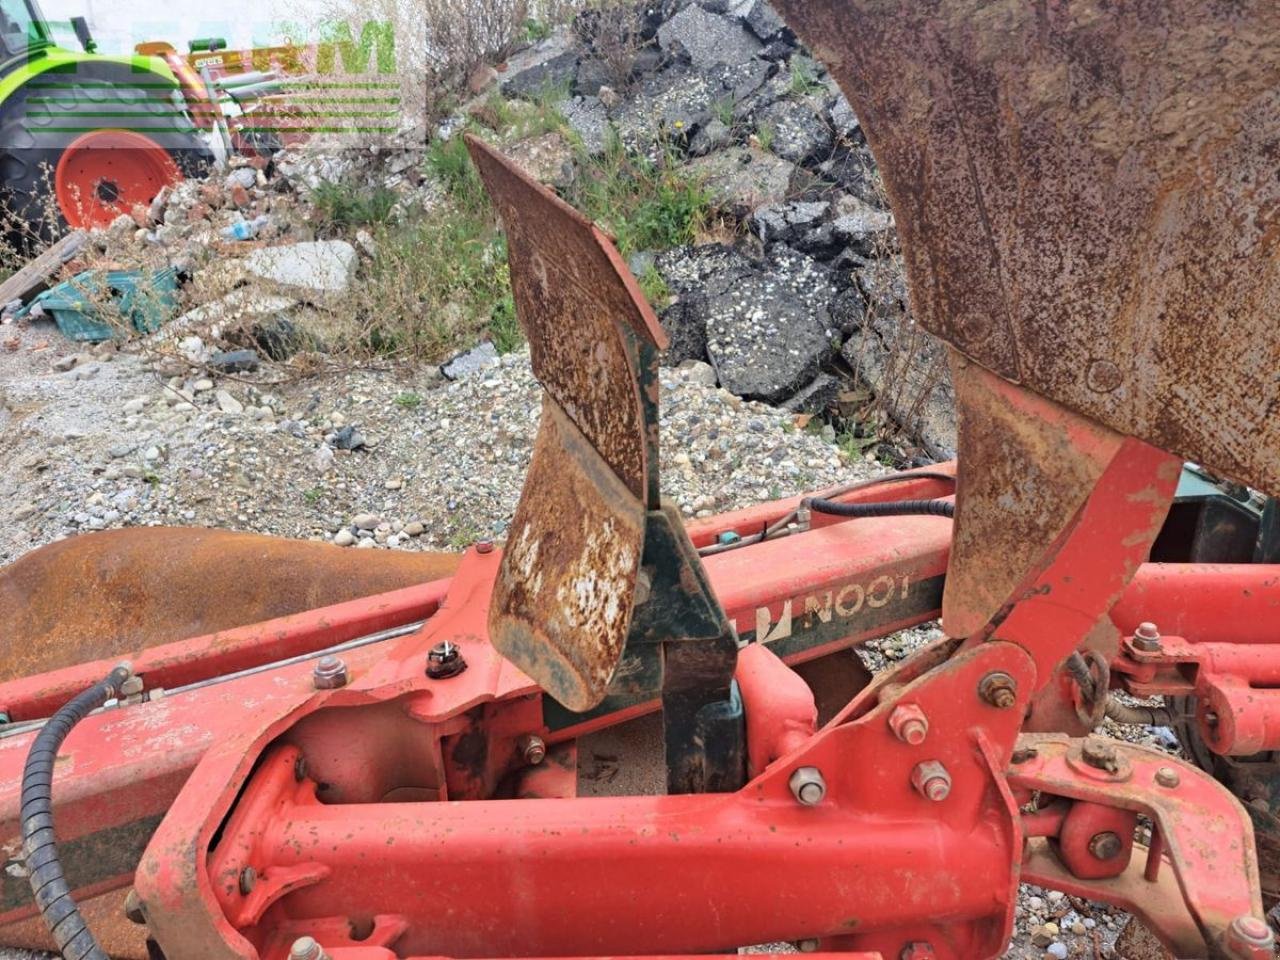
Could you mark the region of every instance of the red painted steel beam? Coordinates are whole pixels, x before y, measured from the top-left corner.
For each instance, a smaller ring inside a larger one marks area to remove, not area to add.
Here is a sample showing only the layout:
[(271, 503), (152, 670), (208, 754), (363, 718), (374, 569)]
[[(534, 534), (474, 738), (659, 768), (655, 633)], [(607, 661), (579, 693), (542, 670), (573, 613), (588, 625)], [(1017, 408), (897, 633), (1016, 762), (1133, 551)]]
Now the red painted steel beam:
[(1223, 642), (1235, 644), (1274, 644), (1280, 641), (1280, 565), (1256, 564), (1201, 564), (1147, 563), (1142, 566), (1111, 613), (1111, 619), (1123, 633), (1131, 634), (1143, 620), (1155, 623), (1162, 633), (1186, 638), (1190, 643)]

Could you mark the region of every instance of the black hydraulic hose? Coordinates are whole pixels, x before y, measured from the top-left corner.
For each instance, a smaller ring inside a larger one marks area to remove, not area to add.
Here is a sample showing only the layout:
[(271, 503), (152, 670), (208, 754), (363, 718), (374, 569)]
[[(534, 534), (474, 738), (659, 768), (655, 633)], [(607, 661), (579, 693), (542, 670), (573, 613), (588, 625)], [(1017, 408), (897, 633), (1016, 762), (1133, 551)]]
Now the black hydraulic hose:
[(25, 864), (36, 904), (64, 960), (110, 960), (88, 928), (72, 896), (59, 859), (53, 823), (52, 782), (57, 753), (68, 734), (83, 718), (109, 700), (121, 696), (121, 686), (133, 675), (129, 664), (120, 664), (107, 677), (59, 708), (35, 738), (27, 757), (23, 772), (20, 813)]
[(860, 518), (902, 516), (929, 516), (954, 517), (954, 505), (951, 501), (941, 500), (910, 500), (864, 503), (849, 503), (819, 498), (808, 498), (801, 503), (815, 512), (845, 517)]

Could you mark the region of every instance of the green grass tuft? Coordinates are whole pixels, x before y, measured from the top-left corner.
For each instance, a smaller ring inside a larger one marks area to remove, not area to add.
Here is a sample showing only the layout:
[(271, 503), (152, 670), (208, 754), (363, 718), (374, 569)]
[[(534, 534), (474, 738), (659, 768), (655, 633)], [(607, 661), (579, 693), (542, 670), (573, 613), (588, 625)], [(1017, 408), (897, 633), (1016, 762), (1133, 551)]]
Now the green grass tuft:
[(710, 195), (701, 183), (681, 169), (671, 151), (661, 151), (656, 161), (627, 150), (615, 135), (610, 135), (601, 157), (579, 157), (581, 170), (569, 191), (568, 201), (590, 218), (600, 223), (613, 234), (624, 256), (639, 250), (663, 250), (692, 242), (698, 230), (708, 221), (711, 210)]
[(383, 186), (371, 188), (344, 182), (322, 181), (311, 192), (311, 200), (323, 223), (338, 227), (364, 226), (385, 223), (391, 219), (393, 209), (398, 199), (395, 192)]

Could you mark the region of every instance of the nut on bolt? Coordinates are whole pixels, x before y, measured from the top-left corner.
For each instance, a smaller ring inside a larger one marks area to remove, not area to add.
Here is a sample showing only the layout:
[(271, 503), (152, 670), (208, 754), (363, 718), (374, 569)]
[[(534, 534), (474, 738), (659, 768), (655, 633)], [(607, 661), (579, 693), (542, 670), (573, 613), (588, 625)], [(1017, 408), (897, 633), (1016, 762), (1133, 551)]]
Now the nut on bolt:
[(1014, 706), (1017, 700), (1017, 691), (1016, 682), (1013, 677), (1003, 671), (995, 671), (985, 675), (980, 681), (978, 691), (981, 698), (990, 705), (1000, 709), (1008, 709)]
[(1159, 653), (1162, 648), (1161, 635), (1156, 625), (1151, 622), (1141, 622), (1133, 634), (1133, 646), (1137, 651), (1152, 653)]
[(825, 779), (818, 768), (810, 766), (798, 767), (790, 777), (789, 784), (791, 791), (798, 802), (804, 805), (816, 805), (824, 799), (826, 792)]
[(952, 781), (949, 773), (941, 762), (934, 760), (919, 762), (913, 770), (911, 778), (912, 785), (922, 796), (931, 801), (938, 802), (945, 800), (949, 795), (951, 789)]
[(449, 641), (445, 641), (435, 645), (428, 653), (426, 675), (432, 679), (446, 679), (457, 675), (464, 671), (467, 665), (461, 654), (458, 646)]
[(329, 654), (320, 658), (316, 663), (313, 669), (313, 684), (316, 689), (336, 689), (344, 686), (350, 681), (346, 663), (340, 658)]
[(494, 549), (494, 544), (493, 540), (483, 539), (475, 542), (476, 552), (481, 555), (492, 553)]
[(541, 737), (534, 735), (526, 735), (521, 737), (518, 746), (522, 756), (527, 764), (536, 766), (544, 761), (546, 754), (546, 744)]
[(1113, 858), (1121, 852), (1123, 845), (1120, 836), (1112, 831), (1103, 831), (1093, 836), (1090, 840), (1088, 846), (1090, 854), (1099, 860), (1108, 860)]
[(928, 720), (922, 709), (916, 704), (899, 704), (890, 712), (887, 723), (894, 734), (900, 741), (914, 746), (923, 743), (928, 731)]
[(1157, 784), (1166, 788), (1173, 788), (1178, 786), (1180, 782), (1180, 776), (1175, 768), (1167, 766), (1163, 766), (1157, 769), (1154, 778)]

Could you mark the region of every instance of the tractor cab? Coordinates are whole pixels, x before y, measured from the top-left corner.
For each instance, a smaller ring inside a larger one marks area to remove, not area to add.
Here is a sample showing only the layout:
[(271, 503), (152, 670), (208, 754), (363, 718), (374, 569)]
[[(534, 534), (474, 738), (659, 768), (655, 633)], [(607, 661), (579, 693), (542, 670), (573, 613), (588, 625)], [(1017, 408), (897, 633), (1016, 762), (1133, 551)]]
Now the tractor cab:
[(20, 62), (41, 53), (52, 45), (49, 27), (32, 0), (0, 0), (0, 77), (7, 73)]

